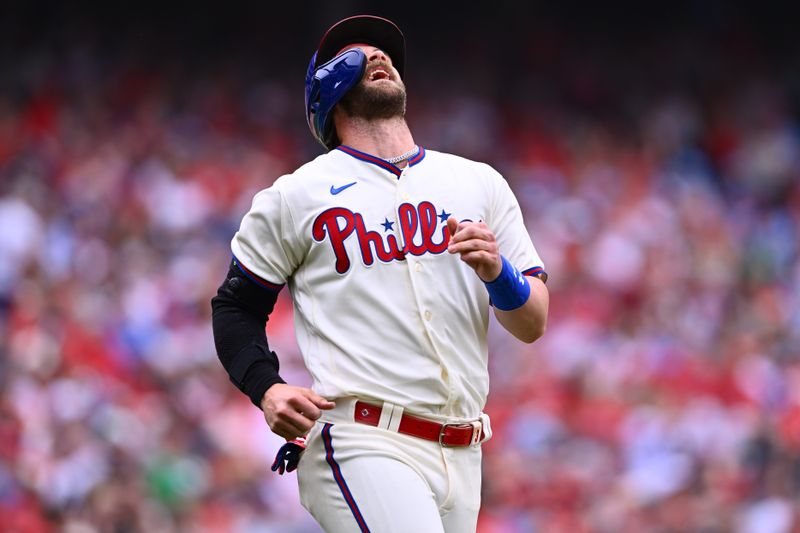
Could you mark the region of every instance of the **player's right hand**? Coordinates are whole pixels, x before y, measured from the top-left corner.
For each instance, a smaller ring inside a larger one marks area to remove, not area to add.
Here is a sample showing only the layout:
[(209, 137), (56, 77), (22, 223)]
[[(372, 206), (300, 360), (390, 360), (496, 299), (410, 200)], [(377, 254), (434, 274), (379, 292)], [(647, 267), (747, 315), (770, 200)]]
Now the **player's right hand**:
[(288, 440), (292, 440), (306, 435), (320, 416), (322, 409), (326, 410), (335, 407), (335, 403), (327, 400), (310, 389), (283, 384), (275, 384), (268, 389), (262, 398), (261, 405), (266, 420), (269, 426), (274, 433)]

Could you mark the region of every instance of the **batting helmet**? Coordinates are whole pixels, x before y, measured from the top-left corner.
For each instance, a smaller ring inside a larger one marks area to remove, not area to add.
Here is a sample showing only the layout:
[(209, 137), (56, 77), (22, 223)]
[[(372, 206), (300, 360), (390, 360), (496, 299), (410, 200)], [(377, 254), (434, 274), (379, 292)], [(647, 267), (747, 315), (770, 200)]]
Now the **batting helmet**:
[(394, 23), (385, 18), (368, 15), (360, 15), (343, 19), (332, 26), (324, 35), (317, 50), (311, 58), (305, 81), (305, 105), (306, 119), (313, 136), (329, 150), (341, 144), (334, 129), (332, 112), (335, 106), (348, 91), (361, 80), (367, 62), (365, 54), (359, 49), (351, 49), (339, 54), (344, 47), (351, 44), (367, 44), (380, 48), (390, 57), (394, 66), (402, 78), (404, 74), (405, 56), (405, 42), (403, 34)]

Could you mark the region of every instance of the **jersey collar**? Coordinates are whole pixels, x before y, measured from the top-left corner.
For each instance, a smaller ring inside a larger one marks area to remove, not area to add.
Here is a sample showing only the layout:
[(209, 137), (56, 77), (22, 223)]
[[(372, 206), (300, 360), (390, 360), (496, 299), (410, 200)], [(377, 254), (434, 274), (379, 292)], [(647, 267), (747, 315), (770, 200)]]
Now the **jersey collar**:
[[(377, 166), (392, 173), (399, 178), (403, 170), (393, 164), (388, 162), (385, 160), (373, 155), (365, 153), (345, 145), (341, 145), (335, 148), (355, 158)], [(425, 156), (425, 150), (421, 145), (417, 154), (408, 160), (409, 167), (417, 164), (423, 160)]]

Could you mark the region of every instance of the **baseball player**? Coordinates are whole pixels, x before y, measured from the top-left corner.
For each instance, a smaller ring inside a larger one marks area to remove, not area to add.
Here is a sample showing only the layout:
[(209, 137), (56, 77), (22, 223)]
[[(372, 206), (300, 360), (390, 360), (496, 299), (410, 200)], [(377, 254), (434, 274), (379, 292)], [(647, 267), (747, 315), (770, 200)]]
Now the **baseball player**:
[[(302, 503), (327, 532), (474, 532), (480, 507), (481, 443), (492, 436), (488, 417), (482, 412), (489, 389), (487, 335), (490, 308), (504, 328), (524, 342), (533, 342), (545, 329), (548, 301), (543, 265), (526, 230), (517, 201), (505, 180), (490, 166), (417, 146), (405, 120), (405, 45), (402, 33), (393, 22), (376, 16), (355, 16), (338, 22), (325, 33), (309, 65), (306, 81), (306, 116), (311, 132), (328, 151), (257, 194), (232, 241), (233, 258), (226, 278), (212, 302), (214, 334), (219, 356), (232, 381), (260, 407), (272, 431), (287, 439), (272, 470), (297, 470)], [(278, 294), (287, 285), (293, 301), (298, 344), (313, 381), (312, 390), (287, 384), (279, 376), (278, 356), (269, 348), (264, 328)]]

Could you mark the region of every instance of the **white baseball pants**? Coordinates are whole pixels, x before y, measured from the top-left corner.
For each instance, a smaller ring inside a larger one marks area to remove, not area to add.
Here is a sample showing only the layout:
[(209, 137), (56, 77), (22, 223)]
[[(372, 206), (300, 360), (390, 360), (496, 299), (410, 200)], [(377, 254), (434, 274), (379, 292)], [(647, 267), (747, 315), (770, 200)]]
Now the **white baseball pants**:
[(308, 436), (307, 447), (297, 469), (301, 503), (328, 533), (362, 532), (385, 533), (462, 533), (475, 531), (480, 504), (481, 474), (481, 446), (477, 445), (469, 447), (445, 448), (434, 442), (359, 423), (353, 421), (353, 401), (338, 399), (335, 410), (325, 412)]

